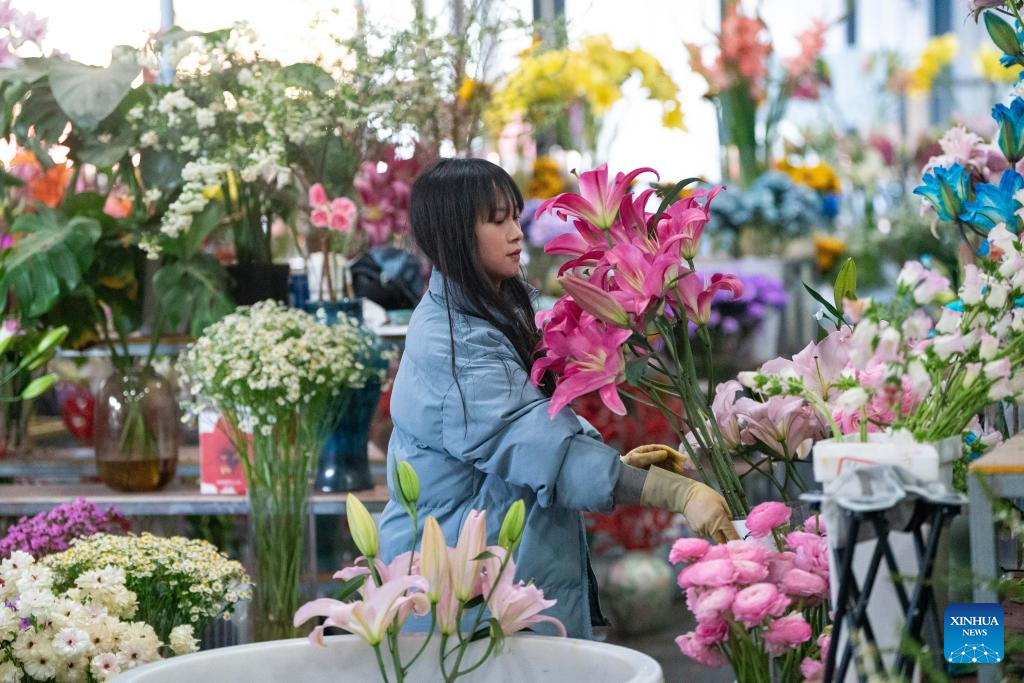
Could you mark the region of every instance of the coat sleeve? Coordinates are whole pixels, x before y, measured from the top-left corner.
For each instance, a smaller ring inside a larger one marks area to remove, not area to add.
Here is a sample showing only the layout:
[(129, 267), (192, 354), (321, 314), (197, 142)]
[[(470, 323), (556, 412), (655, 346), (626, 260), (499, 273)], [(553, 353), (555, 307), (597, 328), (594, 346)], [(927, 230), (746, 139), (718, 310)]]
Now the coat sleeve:
[(613, 507), (613, 491), (622, 466), (617, 451), (584, 433), (582, 424), (568, 407), (551, 418), (548, 413), (550, 399), (530, 383), (526, 371), (512, 358), (499, 353), (474, 360), (460, 370), (458, 386), (453, 382), (443, 398), (441, 444), (450, 455), (514, 485), (527, 487), (535, 492), (539, 505), (589, 511), (607, 511)]

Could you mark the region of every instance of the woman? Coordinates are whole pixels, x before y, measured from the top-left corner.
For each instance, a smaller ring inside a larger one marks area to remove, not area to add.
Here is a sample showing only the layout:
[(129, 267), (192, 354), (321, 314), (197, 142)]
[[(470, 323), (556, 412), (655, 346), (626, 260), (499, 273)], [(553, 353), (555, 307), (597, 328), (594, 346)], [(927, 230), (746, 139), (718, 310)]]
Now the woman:
[[(488, 541), (494, 544), (506, 509), (518, 498), (526, 502), (526, 523), (517, 556), (517, 579), (532, 581), (558, 603), (545, 613), (560, 619), (570, 636), (590, 638), (592, 623), (605, 624), (598, 608), (581, 511), (608, 511), (617, 503), (642, 503), (684, 513), (695, 530), (722, 540), (735, 537), (725, 500), (709, 487), (661, 468), (642, 469), (632, 465), (675, 464), (683, 457), (664, 446), (643, 447), (621, 458), (567, 407), (550, 419), (547, 408), (553, 385), (549, 378), (540, 388), (529, 383), (529, 370), (540, 335), (534, 324), (533, 292), (523, 280), (520, 269), (522, 196), (510, 176), (496, 165), (481, 159), (443, 159), (422, 173), (412, 188), (409, 217), (416, 242), (434, 266), (429, 288), (410, 319), (405, 350), (390, 399), (394, 429), (389, 445), (389, 484), (396, 458), (409, 461), (420, 477), (419, 519), (435, 515), (450, 546), (454, 544), (469, 509), (487, 509)], [(381, 520), (382, 558), (386, 561), (409, 549), (413, 534), (407, 515), (392, 495)]]

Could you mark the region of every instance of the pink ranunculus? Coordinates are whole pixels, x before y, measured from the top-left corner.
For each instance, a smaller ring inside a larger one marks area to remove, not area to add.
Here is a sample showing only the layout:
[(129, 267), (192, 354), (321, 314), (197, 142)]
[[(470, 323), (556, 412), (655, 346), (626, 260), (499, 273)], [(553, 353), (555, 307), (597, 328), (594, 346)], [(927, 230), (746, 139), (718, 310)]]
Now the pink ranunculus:
[(346, 197), (340, 197), (331, 201), (331, 215), (329, 228), (337, 231), (348, 232), (353, 228), (357, 210), (354, 202)]
[(325, 189), (322, 183), (316, 183), (309, 188), (308, 197), (310, 204), (314, 209), (324, 207), (330, 203)]
[(741, 540), (734, 540), (727, 542), (724, 546), (730, 559), (735, 560), (744, 560), (759, 563), (764, 563), (767, 559), (769, 555), (768, 549), (761, 541)]
[(319, 228), (328, 227), (332, 215), (326, 209), (315, 209), (310, 215), (310, 220), (312, 225)]
[(709, 619), (714, 619), (730, 608), (738, 590), (730, 585), (723, 586), (700, 592), (692, 602), (691, 610), (697, 620), (702, 621)]
[(819, 683), (823, 681), (824, 671), (824, 664), (820, 661), (807, 657), (801, 663), (800, 669), (801, 673), (804, 677), (804, 683)]
[(764, 636), (770, 654), (774, 656), (780, 656), (787, 650), (809, 641), (812, 635), (811, 628), (802, 615), (795, 613), (770, 622)]
[(710, 545), (707, 540), (698, 538), (680, 538), (674, 542), (669, 554), (669, 561), (673, 564), (701, 559), (707, 552)]
[(804, 531), (819, 535), (826, 535), (826, 528), (824, 519), (820, 513), (816, 513), (807, 517), (803, 526)]
[(789, 595), (803, 597), (825, 597), (828, 590), (828, 583), (825, 577), (799, 568), (793, 568), (783, 576), (781, 584), (783, 591)]
[(795, 563), (798, 568), (827, 577), (829, 570), (829, 553), (827, 539), (818, 535), (805, 532), (795, 531), (786, 536), (787, 545), (795, 552)]
[(780, 583), (787, 572), (795, 567), (795, 562), (796, 554), (790, 551), (784, 551), (775, 553), (765, 562), (769, 568), (768, 581), (776, 584)]
[(774, 529), (787, 523), (792, 515), (792, 509), (780, 502), (768, 501), (758, 505), (750, 511), (746, 520), (747, 528), (751, 535), (758, 538), (768, 536)]
[(716, 650), (708, 646), (701, 643), (697, 638), (695, 633), (691, 632), (677, 637), (675, 641), (681, 652), (686, 656), (706, 666), (713, 667), (719, 667), (723, 665), (725, 661), (721, 654)]
[(682, 570), (678, 576), (677, 582), (680, 587), (685, 589), (691, 586), (710, 587), (719, 587), (731, 584), (735, 581), (736, 569), (731, 560), (724, 559), (708, 560), (704, 559)]
[(701, 644), (706, 646), (710, 646), (728, 639), (729, 631), (728, 623), (723, 618), (716, 618), (702, 621), (698, 624), (694, 632), (696, 640)]
[(751, 584), (763, 581), (767, 579), (769, 571), (768, 567), (764, 564), (747, 560), (741, 560), (733, 559), (732, 561), (736, 569), (736, 582), (742, 584)]
[(821, 658), (823, 662), (827, 659), (831, 640), (831, 632), (827, 632), (820, 635), (817, 640), (817, 644), (821, 651)]
[(736, 594), (732, 607), (733, 615), (748, 628), (752, 628), (758, 625), (773, 611), (777, 609), (781, 595), (775, 585), (770, 583), (756, 583), (741, 590)]

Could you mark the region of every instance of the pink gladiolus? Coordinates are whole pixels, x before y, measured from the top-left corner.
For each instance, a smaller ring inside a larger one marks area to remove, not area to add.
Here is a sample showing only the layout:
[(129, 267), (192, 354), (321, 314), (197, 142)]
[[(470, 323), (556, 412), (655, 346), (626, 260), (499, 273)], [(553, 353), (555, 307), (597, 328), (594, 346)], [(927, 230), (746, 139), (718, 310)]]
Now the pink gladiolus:
[(495, 548), (491, 550), (496, 556), (485, 561), (481, 590), (484, 595), (490, 595), (487, 605), (493, 617), (497, 619), (504, 635), (510, 635), (534, 624), (544, 622), (553, 624), (561, 636), (567, 635), (564, 625), (556, 618), (538, 613), (553, 606), (558, 601), (544, 599), (543, 591), (533, 584), (526, 585), (523, 581), (514, 582), (515, 562), (510, 560), (495, 584), (494, 577), (500, 570), (504, 549)]
[(751, 535), (758, 538), (767, 536), (776, 528), (788, 522), (793, 510), (781, 502), (768, 501), (760, 504), (751, 510), (746, 520), (747, 528)]
[(612, 294), (584, 279), (573, 276), (565, 276), (559, 279), (564, 289), (584, 310), (602, 321), (624, 329), (632, 328), (632, 322), (627, 312)]
[(706, 666), (713, 667), (720, 667), (725, 663), (724, 659), (718, 651), (708, 646), (701, 643), (696, 637), (695, 633), (691, 632), (677, 637), (675, 641), (681, 652), (686, 656)]
[(723, 559), (707, 560), (705, 559), (682, 570), (678, 576), (677, 583), (682, 588), (687, 588), (692, 586), (705, 587), (720, 587), (733, 583), (736, 578), (736, 568), (731, 560)]
[(669, 561), (673, 564), (695, 560), (702, 558), (707, 552), (710, 545), (707, 540), (698, 538), (682, 538), (675, 541), (669, 553)]
[(793, 568), (786, 573), (781, 582), (783, 591), (791, 596), (810, 597), (826, 597), (828, 589), (828, 583), (824, 577), (798, 568)]
[(479, 587), (480, 561), (475, 559), (486, 550), (486, 516), (485, 511), (471, 510), (463, 524), (450, 564), (453, 590), (456, 598), (461, 601), (467, 601), (479, 593)]
[(322, 183), (315, 183), (309, 188), (308, 197), (310, 205), (315, 208), (319, 208), (328, 205), (329, 201), (326, 191)]
[(774, 656), (780, 656), (786, 651), (810, 640), (812, 633), (810, 626), (801, 614), (792, 614), (773, 621), (769, 624), (764, 636), (770, 654)]
[(738, 590), (734, 587), (729, 585), (701, 592), (696, 598), (691, 606), (691, 610), (698, 621), (718, 618), (724, 612), (730, 608)]
[(733, 601), (732, 610), (734, 616), (748, 628), (754, 628), (773, 612), (778, 610), (780, 603), (780, 599), (785, 597), (778, 590), (774, 584), (768, 583), (757, 583), (740, 590)]
[(678, 295), (689, 319), (699, 325), (706, 324), (710, 319), (711, 307), (715, 294), (718, 290), (727, 290), (732, 293), (733, 301), (743, 295), (743, 284), (736, 276), (717, 273), (712, 276), (709, 284), (705, 286), (703, 278), (695, 273), (689, 273), (679, 282)]
[(602, 229), (610, 228), (618, 212), (620, 203), (629, 190), (629, 186), (635, 177), (644, 172), (651, 172), (657, 176), (657, 172), (650, 168), (638, 168), (627, 174), (617, 173), (614, 183), (609, 186), (607, 164), (603, 164), (596, 169), (582, 173), (579, 178), (580, 194), (564, 193), (546, 201), (537, 209), (537, 216), (551, 210), (564, 219), (568, 216), (573, 216)]
[(298, 609), (293, 620), (294, 626), (298, 626), (315, 616), (327, 617), (326, 621), (310, 633), (310, 641), (323, 646), (323, 629), (329, 626), (341, 628), (356, 634), (372, 645), (379, 644), (402, 608), (407, 604), (419, 615), (427, 614), (431, 606), (424, 592), (405, 593), (412, 589), (427, 590), (427, 581), (419, 576), (406, 576), (387, 581), (378, 587), (370, 580), (363, 587), (364, 600), (348, 603), (326, 598), (310, 601)]

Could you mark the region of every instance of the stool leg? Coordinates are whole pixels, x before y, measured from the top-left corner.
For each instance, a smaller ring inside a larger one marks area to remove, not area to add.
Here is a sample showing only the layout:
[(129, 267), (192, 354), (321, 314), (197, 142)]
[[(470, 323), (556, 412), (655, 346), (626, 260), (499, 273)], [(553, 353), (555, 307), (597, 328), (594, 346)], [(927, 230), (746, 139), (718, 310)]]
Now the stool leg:
[[(978, 474), (968, 473), (969, 518), (972, 570), (975, 582), (973, 596), (975, 603), (995, 603), (999, 600), (994, 586), (998, 576), (998, 569), (996, 553), (996, 535), (992, 502), (983, 486)], [(1001, 664), (978, 666), (978, 683), (994, 683), (1001, 678)]]
[[(836, 662), (836, 652), (839, 646), (842, 624), (846, 614), (851, 582), (855, 581), (852, 569), (853, 558), (860, 525), (860, 516), (851, 516), (848, 527), (846, 536), (848, 540), (847, 547), (843, 549), (842, 558), (839, 563), (839, 585), (837, 597), (837, 603), (834, 608), (833, 632), (831, 638), (824, 674), (824, 683), (831, 683), (835, 672)], [(852, 647), (848, 641), (847, 648)]]

